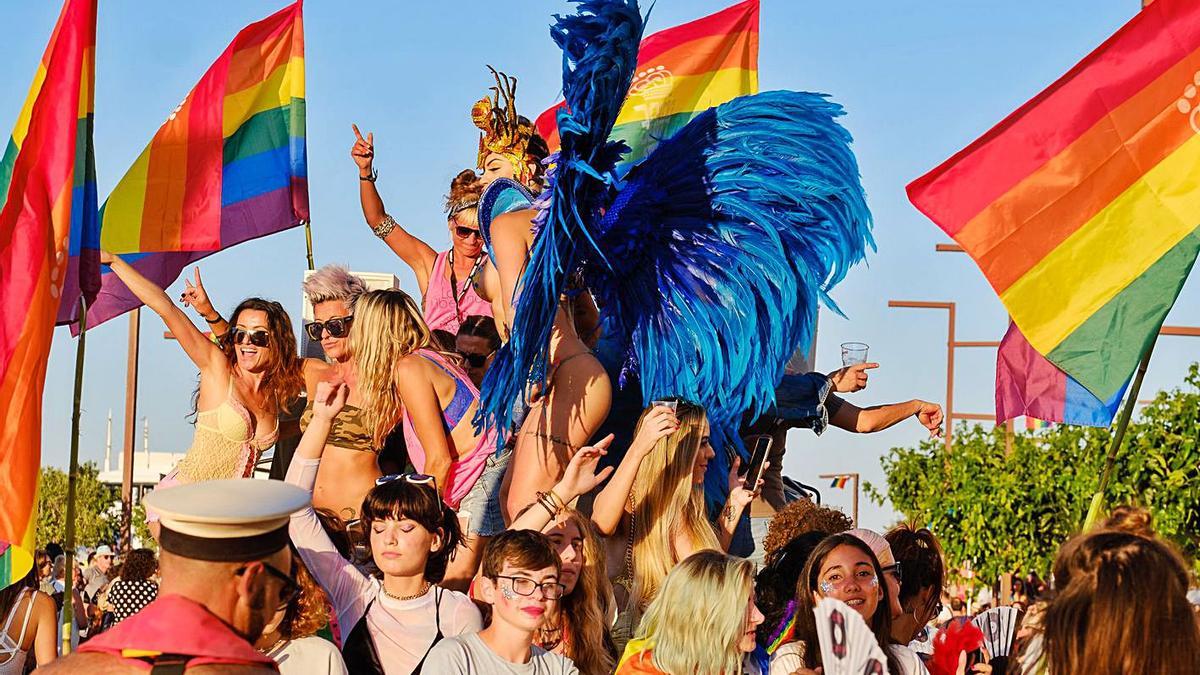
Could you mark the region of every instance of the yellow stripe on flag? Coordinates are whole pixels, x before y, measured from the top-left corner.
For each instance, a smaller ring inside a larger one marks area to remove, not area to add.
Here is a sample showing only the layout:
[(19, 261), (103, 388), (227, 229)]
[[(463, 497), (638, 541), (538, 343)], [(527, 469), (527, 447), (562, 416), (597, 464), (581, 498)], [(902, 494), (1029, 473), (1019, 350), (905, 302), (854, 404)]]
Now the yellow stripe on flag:
[(288, 62), (277, 67), (259, 86), (251, 87), (225, 97), (223, 111), (223, 136), (227, 138), (237, 131), (245, 121), (256, 114), (290, 104), (293, 98), (304, 98), (305, 94), (303, 57), (293, 57)]
[(629, 95), (616, 121), (615, 126), (686, 112), (698, 112), (726, 102), (746, 93), (758, 91), (758, 71), (741, 68), (728, 68), (690, 76), (672, 76), (657, 87), (648, 87), (639, 93)]

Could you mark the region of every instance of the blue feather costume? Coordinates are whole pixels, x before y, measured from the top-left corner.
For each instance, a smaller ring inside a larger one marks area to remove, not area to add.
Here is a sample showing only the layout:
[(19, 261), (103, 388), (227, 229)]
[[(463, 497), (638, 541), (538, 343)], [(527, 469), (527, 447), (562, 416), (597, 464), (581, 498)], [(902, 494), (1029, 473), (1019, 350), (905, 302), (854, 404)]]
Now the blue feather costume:
[[(715, 447), (741, 448), (736, 429), (746, 415), (753, 420), (772, 404), (788, 358), (811, 341), (819, 303), (839, 312), (828, 293), (873, 246), (871, 222), (848, 132), (836, 122), (843, 110), (820, 94), (778, 91), (743, 97), (704, 112), (657, 148), (620, 180), (614, 170), (626, 146), (607, 141), (635, 69), (643, 23), (633, 0), (577, 0), (577, 14), (557, 18), (551, 34), (564, 52), (563, 89), (567, 104), (557, 117), (562, 146), (536, 221), (538, 233), (516, 297), (512, 339), (501, 351), (485, 379), (481, 418), (507, 429), (510, 407), (527, 383), (540, 381), (546, 370), (551, 325), (569, 277), (579, 274), (601, 309), (606, 337), (615, 340), (624, 354), (624, 369), (637, 372), (643, 403), (675, 394), (705, 406)], [(722, 452), (709, 466), (708, 495), (723, 500), (729, 461)], [(481, 226), (485, 232), (494, 214), (481, 207)], [(492, 185), (484, 194), (510, 192), (512, 185)]]

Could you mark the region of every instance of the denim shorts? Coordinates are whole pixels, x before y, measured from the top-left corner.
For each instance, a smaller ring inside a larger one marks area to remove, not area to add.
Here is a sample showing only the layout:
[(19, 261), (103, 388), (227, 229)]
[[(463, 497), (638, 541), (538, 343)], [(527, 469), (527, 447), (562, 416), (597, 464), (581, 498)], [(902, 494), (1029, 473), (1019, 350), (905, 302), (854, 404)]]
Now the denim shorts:
[(489, 455), (482, 473), (476, 483), (459, 504), (459, 515), (467, 520), (466, 535), (493, 536), (505, 530), (500, 505), (500, 491), (504, 476), (513, 452), (510, 447), (506, 447), (499, 455), (493, 454)]

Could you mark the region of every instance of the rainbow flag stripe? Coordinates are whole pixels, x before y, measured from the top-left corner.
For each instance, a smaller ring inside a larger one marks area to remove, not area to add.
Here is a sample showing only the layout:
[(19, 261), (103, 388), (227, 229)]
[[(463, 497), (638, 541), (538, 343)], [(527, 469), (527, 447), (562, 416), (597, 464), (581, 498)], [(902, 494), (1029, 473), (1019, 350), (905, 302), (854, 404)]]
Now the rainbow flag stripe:
[(28, 548), (13, 545), (5, 541), (0, 541), (0, 589), (5, 588), (23, 579), (31, 571), (33, 564), (33, 558)]
[[(624, 140), (632, 150), (623, 163), (627, 167), (648, 155), (661, 139), (670, 137), (701, 112), (740, 96), (758, 93), (759, 0), (747, 0), (708, 16), (655, 33), (643, 39), (639, 48), (638, 69), (611, 135), (611, 140)], [(559, 103), (537, 117), (536, 127), (554, 152), (559, 144), (555, 114), (566, 103)]]
[(843, 489), (847, 484), (852, 476), (846, 475), (834, 476), (830, 485), (831, 488)]
[(1194, 170), (1200, 160), (1200, 4), (1189, 0), (1156, 0), (1067, 73), (972, 144), (908, 187), (909, 199), (973, 256), (1031, 346), (1098, 397), (1107, 400), (1124, 384), (1172, 306), (1200, 251), (1200, 175)]
[(0, 164), (0, 293), (9, 311), (0, 312), (0, 429), (0, 535), (0, 540), (22, 543), (32, 550), (41, 434), (41, 404), (52, 333), (67, 288), (94, 292), (98, 285), (97, 217), (92, 130), (96, 0), (66, 0)]
[[(305, 140), (304, 51), (301, 2), (296, 3), (242, 30), (165, 122), (110, 195), (101, 210), (103, 248), (121, 255), (150, 279), (165, 287), (174, 281), (185, 265), (235, 244), (293, 227), (309, 218)], [(99, 299), (89, 314), (89, 325), (98, 324), (141, 304), (113, 274), (105, 274)]]

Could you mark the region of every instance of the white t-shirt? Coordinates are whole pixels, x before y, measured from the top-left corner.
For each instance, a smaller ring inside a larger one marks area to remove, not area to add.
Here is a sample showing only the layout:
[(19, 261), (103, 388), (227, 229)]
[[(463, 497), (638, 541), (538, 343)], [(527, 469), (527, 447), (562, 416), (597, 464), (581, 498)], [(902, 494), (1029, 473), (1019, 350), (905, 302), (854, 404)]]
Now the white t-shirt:
[(278, 664), (281, 675), (349, 675), (340, 652), (331, 642), (314, 635), (282, 642), (266, 654)]
[(563, 656), (549, 652), (535, 645), (531, 647), (531, 659), (525, 664), (512, 663), (499, 657), (482, 641), (477, 632), (453, 638), (446, 638), (433, 647), (425, 661), (423, 672), (452, 675), (578, 675), (579, 671), (571, 660)]

